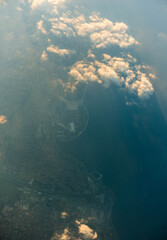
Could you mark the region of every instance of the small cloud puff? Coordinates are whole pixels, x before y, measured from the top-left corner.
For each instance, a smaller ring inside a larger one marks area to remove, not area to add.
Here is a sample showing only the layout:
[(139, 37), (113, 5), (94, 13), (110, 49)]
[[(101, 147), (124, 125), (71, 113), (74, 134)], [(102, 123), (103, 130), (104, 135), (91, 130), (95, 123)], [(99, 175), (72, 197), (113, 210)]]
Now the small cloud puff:
[(57, 46), (51, 45), (48, 47), (47, 46), (47, 51), (57, 54), (61, 56), (69, 55), (70, 54), (75, 52), (73, 51), (71, 51), (67, 49), (61, 49)]
[(4, 124), (8, 121), (7, 120), (6, 116), (2, 115), (0, 115), (0, 124)]
[(42, 33), (46, 35), (47, 33), (48, 32), (44, 29), (43, 24), (43, 20), (40, 20), (37, 24), (37, 29), (42, 32)]
[(30, 5), (31, 3), (31, 8), (34, 10), (35, 9), (45, 2), (47, 1), (45, 0), (29, 0)]
[(48, 56), (46, 52), (47, 51), (43, 51), (41, 57), (41, 61), (47, 61), (48, 60)]

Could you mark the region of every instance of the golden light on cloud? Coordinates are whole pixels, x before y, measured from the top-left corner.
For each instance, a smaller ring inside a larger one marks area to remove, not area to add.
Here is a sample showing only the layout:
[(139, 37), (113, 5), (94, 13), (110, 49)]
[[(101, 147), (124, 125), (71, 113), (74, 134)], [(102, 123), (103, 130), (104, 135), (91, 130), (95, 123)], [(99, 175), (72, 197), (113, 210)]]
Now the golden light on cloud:
[(0, 124), (4, 124), (8, 121), (7, 120), (6, 116), (2, 115), (0, 115)]

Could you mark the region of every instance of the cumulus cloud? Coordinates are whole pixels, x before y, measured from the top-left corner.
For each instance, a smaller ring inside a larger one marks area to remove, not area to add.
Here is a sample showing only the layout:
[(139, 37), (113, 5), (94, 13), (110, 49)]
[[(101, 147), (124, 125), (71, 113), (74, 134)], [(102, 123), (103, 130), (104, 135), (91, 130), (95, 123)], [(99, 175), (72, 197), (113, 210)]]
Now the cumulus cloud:
[[(108, 59), (108, 64), (114, 68), (116, 72), (120, 74), (120, 75), (124, 74), (124, 78), (122, 75), (122, 79), (124, 83), (126, 89), (138, 95), (138, 97), (142, 99), (146, 99), (150, 97), (150, 95), (152, 95), (154, 91), (154, 89), (150, 81), (149, 76), (150, 74), (147, 75), (146, 73), (142, 72), (142, 70), (149, 69), (149, 67), (140, 65), (130, 65), (128, 61), (128, 59), (114, 57), (110, 59)], [(132, 60), (135, 62), (136, 62), (136, 60)], [(130, 56), (130, 60), (132, 59)], [(106, 58), (105, 55), (104, 58)]]
[(96, 61), (95, 60), (95, 64), (98, 68), (97, 73), (99, 74), (101, 81), (102, 83), (103, 81), (103, 86), (105, 87), (109, 87), (111, 83), (112, 82), (117, 83), (115, 84), (120, 85), (121, 81), (121, 79), (118, 75), (116, 71), (115, 71), (113, 67), (110, 66), (100, 62)]
[(148, 99), (152, 94), (154, 91), (154, 89), (152, 85), (149, 80), (149, 79), (146, 75), (146, 74), (140, 72), (139, 74), (138, 72), (138, 80), (134, 82), (130, 85), (130, 89), (133, 91), (137, 92), (137, 94), (140, 98), (144, 99)]
[[(53, 34), (59, 36), (71, 37), (75, 38), (78, 37), (88, 39), (89, 48), (87, 57), (82, 60), (77, 61), (70, 69), (68, 73), (69, 77), (69, 81), (67, 82), (59, 81), (65, 91), (69, 91), (73, 92), (77, 89), (77, 85), (82, 82), (86, 84), (91, 83), (98, 83), (107, 88), (114, 84), (133, 94), (138, 96), (141, 99), (147, 99), (154, 93), (154, 89), (150, 81), (151, 78), (155, 80), (156, 76), (152, 73), (146, 73), (149, 69), (148, 66), (137, 65), (137, 60), (131, 55), (124, 52), (121, 57), (111, 56), (107, 54), (103, 54), (103, 59), (101, 58), (97, 60), (94, 52), (97, 52), (99, 48), (105, 48), (110, 45), (117, 45), (121, 48), (127, 48), (131, 46), (140, 44), (128, 33), (128, 26), (122, 22), (113, 22), (108, 19), (100, 17), (100, 14), (95, 13), (88, 17), (86, 17), (82, 14), (78, 14), (75, 18), (71, 10), (65, 13), (53, 15), (51, 10), (50, 12), (52, 17), (49, 20), (50, 29), (46, 31), (43, 26), (45, 20), (44, 16), (37, 24), (37, 29), (46, 35)], [(52, 45), (51, 43), (41, 55), (41, 60), (46, 61), (48, 57), (46, 51), (54, 53), (60, 56), (66, 56), (75, 52), (75, 51), (63, 48), (61, 50), (58, 46)], [(38, 1), (34, 0), (29, 0), (33, 9), (42, 4), (47, 3), (52, 5), (54, 10), (57, 6), (61, 6), (68, 0), (42, 0)], [(52, 40), (52, 37), (48, 38)]]
[[(115, 71), (113, 67), (109, 66), (96, 60), (93, 62), (83, 61), (79, 61), (75, 64), (74, 64), (69, 73), (69, 75), (73, 77), (77, 82), (82, 82), (87, 83), (92, 82), (96, 82), (103, 85), (104, 87), (108, 87), (112, 84), (110, 83), (113, 82), (119, 85), (121, 81), (121, 79)], [(74, 81), (74, 85), (76, 84)]]
[(93, 45), (97, 48), (105, 47), (110, 44), (118, 45), (122, 48), (126, 48), (132, 45), (137, 45), (138, 43), (133, 37), (127, 34), (128, 27), (125, 23), (121, 22), (118, 22), (114, 23), (111, 21), (105, 18), (100, 18), (97, 13), (91, 16), (90, 15), (88, 23), (83, 15), (81, 15), (75, 18), (74, 17), (70, 18), (65, 13), (64, 16), (57, 18), (51, 18), (50, 21), (52, 25), (52, 27), (51, 32), (58, 35), (63, 34), (67, 36), (76, 36), (76, 34), (79, 36), (84, 37), (88, 36), (90, 39)]
[(146, 74), (144, 71), (146, 70), (146, 66), (139, 65), (135, 64), (137, 60), (130, 56), (122, 57), (112, 57), (106, 54), (103, 54), (103, 62), (95, 60), (89, 61), (89, 57), (83, 61), (79, 61), (73, 65), (69, 73), (70, 76), (74, 79), (73, 86), (76, 86), (80, 82), (86, 83), (95, 82), (102, 84), (106, 89), (113, 83), (136, 95), (141, 99), (147, 99), (153, 94), (154, 90), (149, 77), (154, 75), (150, 73)]
[(57, 46), (51, 45), (48, 47), (47, 46), (47, 51), (57, 54), (61, 56), (69, 55), (70, 54), (74, 52), (67, 49), (61, 49)]
[(96, 69), (93, 64), (94, 63), (87, 63), (84, 61), (80, 61), (78, 62), (72, 67), (70, 73), (69, 71), (69, 75), (73, 76), (76, 80), (82, 82), (80, 81), (87, 83), (89, 81), (94, 82), (98, 80), (98, 78), (96, 74)]

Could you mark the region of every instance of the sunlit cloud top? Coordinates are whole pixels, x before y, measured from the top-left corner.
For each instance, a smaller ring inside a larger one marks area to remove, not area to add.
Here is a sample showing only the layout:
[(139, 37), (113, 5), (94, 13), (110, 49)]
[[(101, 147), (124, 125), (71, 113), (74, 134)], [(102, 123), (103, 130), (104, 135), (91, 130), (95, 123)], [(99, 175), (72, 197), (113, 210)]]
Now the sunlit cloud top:
[(118, 22), (114, 23), (111, 21), (105, 18), (100, 18), (97, 13), (90, 16), (88, 21), (86, 20), (84, 15), (80, 15), (77, 17), (70, 17), (65, 14), (61, 17), (56, 18), (52, 18), (48, 21), (50, 21), (52, 25), (51, 32), (56, 35), (64, 35), (68, 37), (73, 36), (89, 37), (92, 43), (96, 48), (100, 48), (102, 47), (104, 48), (111, 44), (118, 45), (122, 48), (126, 48), (130, 46), (139, 44), (132, 36), (127, 33), (128, 27), (125, 23), (121, 22)]
[[(139, 99), (146, 100), (153, 94), (154, 90), (150, 80), (152, 79), (156, 79), (156, 76), (141, 64), (130, 54), (128, 48), (133, 50), (140, 44), (134, 37), (130, 35), (128, 26), (123, 22), (114, 22), (109, 19), (100, 16), (100, 13), (93, 13), (89, 16), (79, 13), (74, 6), (74, 11), (73, 11), (67, 7), (68, 0), (29, 0), (32, 10), (36, 9), (44, 4), (49, 4), (54, 8), (47, 11), (47, 17), (45, 14), (45, 10), (41, 18), (36, 24), (37, 29), (46, 41), (45, 46), (41, 55), (41, 61), (45, 62), (50, 59), (50, 54), (61, 57), (69, 55), (70, 56), (76, 53), (75, 56), (80, 56), (79, 49), (75, 49), (75, 45), (72, 45), (73, 50), (65, 39), (70, 39), (79, 42), (82, 46), (82, 40), (87, 48), (88, 53), (86, 57), (79, 58), (68, 67), (66, 74), (69, 81), (59, 81), (65, 91), (70, 90), (70, 88), (72, 93), (76, 90), (79, 83), (85, 84), (92, 83), (90, 84), (96, 83), (100, 84), (105, 88), (111, 87), (114, 84), (135, 97), (136, 95)], [(121, 49), (120, 50), (119, 56), (111, 55), (111, 49), (116, 46)], [(53, 9), (58, 9), (62, 9), (59, 12)], [(55, 44), (57, 38), (59, 44)], [(121, 51), (125, 52), (121, 57)], [(62, 7), (66, 8), (66, 13)]]

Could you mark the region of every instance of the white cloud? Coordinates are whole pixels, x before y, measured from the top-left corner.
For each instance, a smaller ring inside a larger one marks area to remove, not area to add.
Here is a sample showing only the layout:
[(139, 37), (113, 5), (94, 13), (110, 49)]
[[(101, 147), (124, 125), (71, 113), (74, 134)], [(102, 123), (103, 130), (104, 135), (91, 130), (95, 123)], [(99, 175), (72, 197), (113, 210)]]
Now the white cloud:
[(154, 90), (152, 85), (149, 80), (149, 78), (145, 75), (147, 74), (141, 73), (138, 76), (138, 80), (136, 81), (132, 84), (131, 83), (130, 89), (133, 91), (137, 92), (137, 94), (140, 98), (144, 99), (148, 99), (150, 96), (151, 95), (153, 94)]
[[(121, 48), (126, 48), (130, 46), (139, 44), (132, 36), (128, 34), (128, 26), (122, 22), (113, 22), (108, 19), (99, 17), (99, 14), (94, 14), (87, 18), (81, 14), (74, 18), (72, 12), (68, 11), (48, 20), (50, 21), (51, 27), (47, 33), (43, 26), (45, 18), (44, 18), (37, 23), (37, 28), (44, 34), (53, 34), (58, 36), (75, 37), (88, 38), (90, 45), (87, 58), (76, 62), (71, 68), (69, 72), (69, 81), (64, 83), (60, 82), (65, 91), (71, 90), (73, 92), (77, 89), (77, 85), (81, 82), (86, 84), (96, 82), (107, 88), (113, 83), (136, 95), (141, 99), (149, 98), (154, 91), (152, 84), (150, 82), (150, 78), (154, 79), (156, 76), (152, 73), (145, 74), (149, 69), (148, 66), (137, 65), (137, 60), (129, 54), (122, 54), (122, 57), (112, 57), (106, 54), (103, 55), (103, 60), (97, 61), (92, 49), (105, 48), (109, 45), (117, 45)], [(54, 9), (61, 6), (68, 1), (64, 0), (42, 0), (38, 1), (34, 0), (29, 0), (33, 9), (45, 2), (52, 4)], [(61, 56), (66, 56), (75, 52), (68, 49), (61, 49), (57, 46), (49, 45), (46, 50)], [(41, 56), (41, 61), (46, 61), (48, 56), (45, 50)]]
[(88, 240), (93, 239), (97, 239), (97, 233), (95, 232), (89, 227), (85, 224), (81, 224), (77, 227), (79, 228), (79, 233), (83, 235), (85, 239), (90, 239)]
[(50, 21), (52, 26), (51, 31), (53, 34), (58, 35), (62, 34), (66, 36), (67, 37), (76, 36), (75, 28), (74, 27), (77, 22), (81, 21), (81, 18), (80, 17), (76, 18), (67, 18), (66, 15), (63, 15), (63, 17), (57, 18), (52, 18), (48, 20)]
[(48, 56), (46, 52), (47, 51), (43, 51), (41, 57), (42, 62), (43, 61), (47, 61), (48, 60)]
[(75, 51), (71, 51), (67, 49), (61, 49), (57, 46), (51, 45), (48, 47), (47, 46), (47, 51), (52, 52), (61, 56), (69, 55), (70, 54), (74, 52)]
[(127, 56), (124, 58), (116, 57), (112, 57), (106, 54), (102, 54), (104, 58), (102, 62), (95, 60), (89, 61), (89, 57), (83, 61), (79, 61), (73, 65), (69, 73), (69, 75), (73, 77), (73, 83), (70, 84), (76, 87), (79, 81), (80, 82), (88, 83), (92, 82), (96, 82), (103, 85), (106, 89), (113, 83), (114, 83), (128, 91), (136, 95), (141, 99), (147, 99), (153, 94), (154, 90), (149, 78), (150, 76), (154, 77), (154, 74), (146, 74), (144, 71), (150, 68), (149, 67), (140, 65), (134, 65), (135, 60), (133, 58), (133, 64), (131, 64), (132, 57)]
[(42, 33), (46, 35), (47, 33), (48, 32), (44, 29), (43, 24), (43, 20), (39, 20), (41, 21), (37, 22), (37, 29), (42, 32)]
[(85, 82), (83, 83), (96, 82), (101, 84), (105, 87), (109, 87), (111, 84), (111, 82), (113, 82), (119, 85), (121, 81), (120, 77), (118, 75), (113, 68), (105, 64), (98, 61), (92, 62), (80, 61), (75, 64), (74, 64), (69, 73), (69, 75), (73, 77), (77, 82)]
[(69, 71), (69, 75), (70, 75), (76, 80), (80, 82), (84, 82), (87, 83), (89, 81), (94, 82), (98, 80), (98, 77), (96, 75), (96, 69), (93, 64), (94, 63), (87, 63), (84, 61), (80, 61), (78, 62), (72, 67), (70, 73)]
[(2, 115), (0, 115), (0, 124), (4, 124), (8, 121), (7, 120), (6, 116)]
[(114, 68), (103, 63), (101, 63), (97, 61), (95, 61), (95, 65), (99, 67), (98, 68), (97, 72), (99, 75), (104, 87), (108, 87), (112, 84), (110, 83), (113, 82), (117, 84), (118, 85), (122, 84), (121, 83), (121, 79), (120, 78), (114, 69)]
[(110, 44), (118, 45), (122, 48), (126, 48), (132, 45), (137, 45), (138, 43), (133, 37), (127, 34), (128, 27), (125, 23), (121, 22), (120, 23), (118, 22), (114, 23), (111, 21), (105, 18), (99, 18), (98, 14), (95, 15), (95, 14), (89, 17), (89, 22), (86, 22), (84, 15), (80, 15), (76, 18), (72, 17), (71, 18), (66, 15), (68, 14), (64, 14), (62, 17), (56, 18), (51, 18), (50, 21), (52, 25), (51, 32), (59, 35), (60, 33), (66, 35), (67, 37), (72, 36), (76, 36), (76, 34), (79, 36), (84, 37), (88, 36), (90, 39), (93, 45), (97, 48), (105, 47)]
[(28, 0), (30, 4), (32, 10), (38, 9), (41, 6), (45, 4), (49, 4), (47, 5), (51, 6), (51, 10), (52, 8), (51, 12), (58, 13), (58, 9), (64, 7), (64, 4), (68, 1), (70, 0)]

